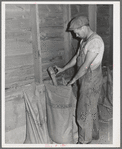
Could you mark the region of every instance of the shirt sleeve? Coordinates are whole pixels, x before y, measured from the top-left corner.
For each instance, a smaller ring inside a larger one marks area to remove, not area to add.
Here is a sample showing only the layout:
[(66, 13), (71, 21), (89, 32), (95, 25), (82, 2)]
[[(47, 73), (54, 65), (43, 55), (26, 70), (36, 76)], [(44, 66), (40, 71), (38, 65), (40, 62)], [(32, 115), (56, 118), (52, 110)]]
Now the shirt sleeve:
[(102, 41), (99, 39), (94, 39), (92, 40), (88, 43), (87, 50), (89, 52), (99, 53), (101, 49), (102, 45)]

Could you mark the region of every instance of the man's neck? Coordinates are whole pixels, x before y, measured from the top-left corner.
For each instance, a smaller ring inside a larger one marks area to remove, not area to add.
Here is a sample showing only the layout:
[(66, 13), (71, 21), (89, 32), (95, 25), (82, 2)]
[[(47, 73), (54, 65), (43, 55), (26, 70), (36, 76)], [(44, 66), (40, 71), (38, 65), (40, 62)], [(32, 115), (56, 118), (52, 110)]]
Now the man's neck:
[(85, 43), (91, 36), (94, 32), (93, 31), (89, 29), (88, 32), (88, 33), (85, 39), (84, 40)]
[(89, 29), (88, 34), (86, 39), (88, 40), (90, 36), (94, 33), (91, 29)]

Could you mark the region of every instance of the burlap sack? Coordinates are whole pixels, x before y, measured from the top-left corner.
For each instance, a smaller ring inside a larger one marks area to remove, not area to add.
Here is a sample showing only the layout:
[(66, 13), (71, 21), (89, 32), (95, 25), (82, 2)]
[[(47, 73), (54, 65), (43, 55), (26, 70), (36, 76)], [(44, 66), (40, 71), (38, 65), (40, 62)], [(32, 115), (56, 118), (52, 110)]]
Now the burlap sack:
[(65, 85), (56, 86), (49, 84), (46, 85), (46, 95), (47, 113), (47, 122), (49, 135), (52, 140), (53, 141), (60, 144), (72, 144), (77, 142), (78, 134), (77, 126), (75, 120), (76, 99), (73, 94), (71, 86), (63, 86)]
[[(38, 89), (38, 87), (33, 84), (33, 85), (28, 86), (28, 88), (24, 89), (23, 90), (25, 104), (26, 118), (26, 133), (25, 140), (24, 144), (50, 144), (51, 142), (51, 141), (48, 134), (46, 119), (46, 108), (45, 99), (45, 95), (43, 91), (43, 89), (41, 89), (41, 93)], [(45, 87), (42, 84), (41, 88)]]

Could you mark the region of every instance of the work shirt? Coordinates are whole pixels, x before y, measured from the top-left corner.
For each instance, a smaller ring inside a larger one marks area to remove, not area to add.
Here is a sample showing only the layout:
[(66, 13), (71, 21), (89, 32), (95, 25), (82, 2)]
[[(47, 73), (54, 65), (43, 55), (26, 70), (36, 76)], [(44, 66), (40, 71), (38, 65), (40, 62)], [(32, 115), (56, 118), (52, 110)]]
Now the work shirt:
[(103, 56), (104, 50), (104, 43), (101, 37), (95, 33), (94, 32), (92, 36), (91, 34), (91, 37), (85, 42), (82, 41), (84, 40), (81, 40), (79, 49), (79, 53), (77, 59), (77, 66), (79, 67), (84, 63), (86, 55), (87, 55), (87, 52), (93, 52), (98, 53), (98, 54), (91, 64), (90, 66), (91, 70), (94, 70), (95, 69), (101, 64)]

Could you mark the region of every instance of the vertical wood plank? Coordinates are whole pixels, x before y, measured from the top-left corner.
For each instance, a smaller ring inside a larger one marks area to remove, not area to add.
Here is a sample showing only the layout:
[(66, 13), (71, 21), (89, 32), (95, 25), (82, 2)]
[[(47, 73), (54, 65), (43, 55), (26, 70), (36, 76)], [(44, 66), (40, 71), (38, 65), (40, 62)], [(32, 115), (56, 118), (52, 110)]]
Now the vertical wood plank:
[(96, 27), (97, 24), (96, 21), (97, 15), (96, 11), (97, 9), (96, 5), (89, 5), (88, 8), (88, 13), (89, 23), (92, 30), (96, 32), (97, 25)]
[(38, 5), (35, 5), (31, 4), (30, 8), (31, 12), (31, 16), (32, 30), (32, 44), (33, 48), (34, 62), (34, 68), (35, 78), (35, 82), (42, 83), (42, 68), (41, 57), (41, 53), (40, 38), (39, 25), (38, 10)]
[[(71, 48), (71, 36), (70, 32), (68, 32), (66, 31), (67, 27), (68, 24), (71, 19), (71, 14), (70, 5), (65, 5), (63, 6), (63, 10), (64, 24), (64, 41), (65, 55), (65, 64), (70, 60), (72, 56), (72, 52), (70, 46)], [(68, 69), (67, 73), (69, 74), (70, 72)]]
[(109, 20), (110, 32), (109, 30), (110, 34), (110, 43), (109, 54), (110, 52), (109, 59), (109, 65), (113, 65), (113, 5), (110, 5), (109, 10), (109, 16), (110, 14)]

